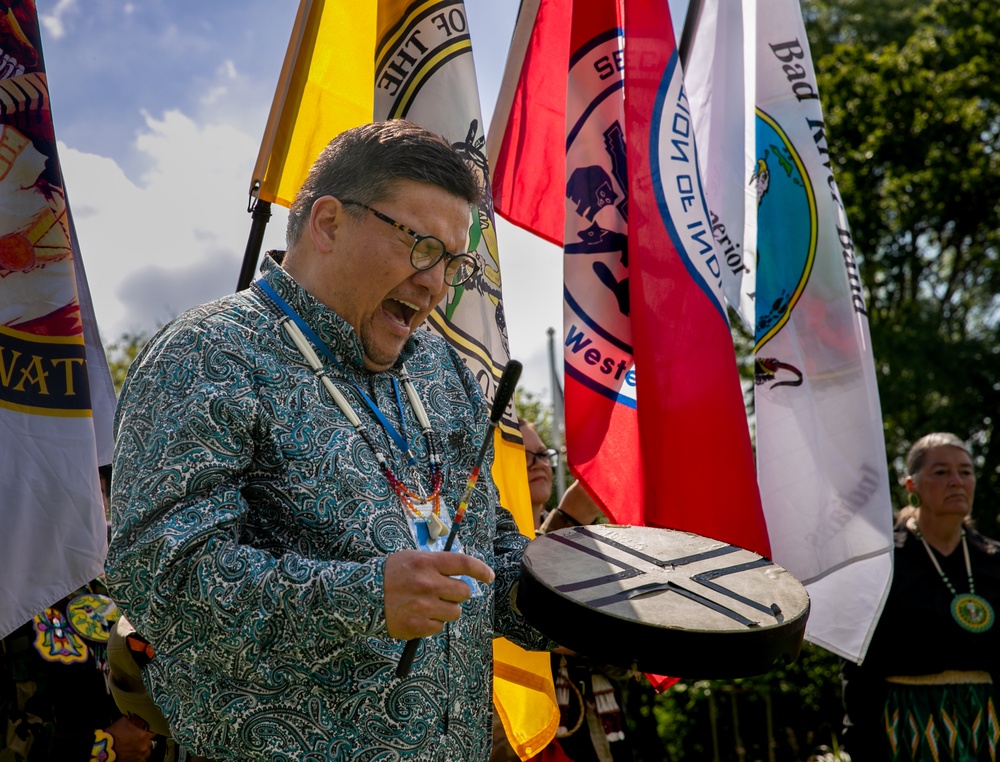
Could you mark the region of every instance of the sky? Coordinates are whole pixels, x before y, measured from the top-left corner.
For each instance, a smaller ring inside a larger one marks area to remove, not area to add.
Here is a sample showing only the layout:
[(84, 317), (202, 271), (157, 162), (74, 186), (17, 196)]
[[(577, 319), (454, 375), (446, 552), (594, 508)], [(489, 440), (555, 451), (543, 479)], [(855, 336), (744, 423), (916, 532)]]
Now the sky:
[[(60, 161), (103, 342), (107, 345), (127, 333), (151, 332), (183, 310), (235, 290), (251, 221), (247, 208), (250, 179), (298, 5), (297, 0), (135, 0), (36, 0)], [(557, 365), (561, 369), (562, 262), (560, 249), (498, 219), (497, 232), (511, 355), (525, 365), (520, 387), (546, 399), (550, 394), (548, 328), (555, 328)], [(490, 124), (518, 8), (517, 0), (466, 0), (484, 122)], [(285, 209), (274, 205), (262, 249), (284, 248)], [(686, 0), (669, 0), (679, 34)]]

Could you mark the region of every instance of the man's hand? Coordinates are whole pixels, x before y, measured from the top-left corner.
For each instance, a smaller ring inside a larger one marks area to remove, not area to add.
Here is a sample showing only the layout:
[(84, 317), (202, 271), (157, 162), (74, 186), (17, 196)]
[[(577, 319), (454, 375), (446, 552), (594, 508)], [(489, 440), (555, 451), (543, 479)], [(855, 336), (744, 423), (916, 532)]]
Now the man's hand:
[(104, 730), (114, 738), (113, 749), (118, 762), (146, 762), (152, 753), (152, 740), (156, 734), (140, 728), (134, 724), (126, 717), (121, 717), (109, 727)]
[(459, 552), (429, 552), (408, 550), (390, 554), (386, 559), (384, 567), (384, 600), (387, 629), (390, 637), (407, 640), (439, 634), (444, 628), (444, 623), (458, 620), (461, 612), (460, 604), (470, 597), (471, 591), (467, 583), (452, 576), (468, 576), (484, 583), (491, 583), (495, 576), (491, 568), (481, 561)]

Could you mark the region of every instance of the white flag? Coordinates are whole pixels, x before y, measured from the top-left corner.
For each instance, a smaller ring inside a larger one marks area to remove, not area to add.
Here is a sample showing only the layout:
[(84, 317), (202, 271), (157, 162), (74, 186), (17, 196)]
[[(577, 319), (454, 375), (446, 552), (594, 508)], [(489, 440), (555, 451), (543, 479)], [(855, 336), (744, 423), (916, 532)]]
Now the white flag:
[(891, 582), (892, 517), (881, 415), (867, 315), (853, 243), (835, 179), (806, 35), (798, 0), (762, 0), (740, 3), (705, 0), (685, 72), (717, 244), (729, 263), (727, 297), (754, 332), (757, 466), (773, 559), (796, 575), (809, 591), (812, 607), (805, 638), (839, 655), (859, 662), (864, 656)]

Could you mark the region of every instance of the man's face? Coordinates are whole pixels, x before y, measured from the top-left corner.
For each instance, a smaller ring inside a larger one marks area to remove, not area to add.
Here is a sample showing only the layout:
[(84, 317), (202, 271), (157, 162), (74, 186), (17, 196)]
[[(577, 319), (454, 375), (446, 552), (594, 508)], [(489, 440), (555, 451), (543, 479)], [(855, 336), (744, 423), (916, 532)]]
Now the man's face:
[[(342, 206), (337, 217), (331, 256), (327, 258), (326, 271), (316, 296), (350, 324), (361, 339), (367, 369), (378, 371), (390, 368), (396, 361), (408, 337), (417, 329), (446, 294), (448, 287), (444, 280), (444, 260), (428, 270), (416, 271), (409, 262), (413, 237), (367, 212), (359, 221), (346, 215), (347, 206)], [(434, 185), (408, 180), (397, 182), (389, 198), (373, 202), (372, 207), (422, 235), (432, 235), (440, 239), (452, 254), (466, 251), (470, 222), (470, 206), (467, 202)]]

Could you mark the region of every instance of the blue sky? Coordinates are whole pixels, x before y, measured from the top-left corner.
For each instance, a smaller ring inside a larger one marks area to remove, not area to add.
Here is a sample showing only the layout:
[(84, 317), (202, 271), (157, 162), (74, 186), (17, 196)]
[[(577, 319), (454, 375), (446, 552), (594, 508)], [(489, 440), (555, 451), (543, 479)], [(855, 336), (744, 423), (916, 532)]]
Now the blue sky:
[[(168, 0), (36, 0), (60, 158), (104, 343), (125, 333), (154, 329), (184, 309), (234, 290), (250, 224), (246, 194), (297, 7), (297, 0)], [(551, 325), (561, 337), (561, 258), (559, 250), (499, 220), (498, 227), (511, 353), (526, 365), (521, 387), (548, 394), (547, 330)], [(518, 8), (516, 0), (466, 0), (484, 119), (489, 125)], [(263, 248), (284, 247), (284, 209), (276, 208)], [(671, 0), (676, 28), (681, 28), (686, 0)]]

